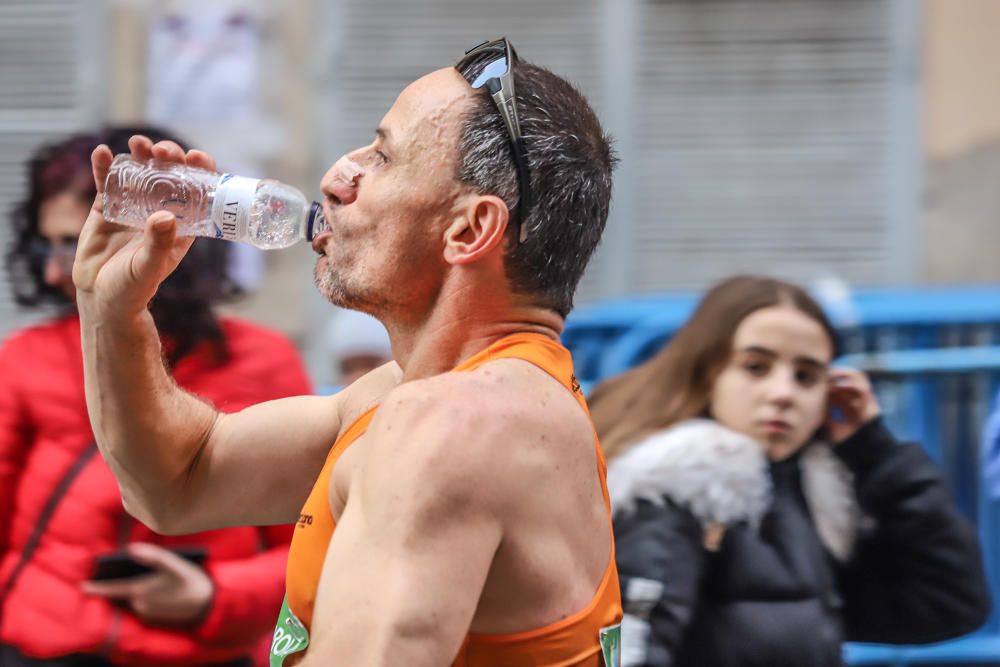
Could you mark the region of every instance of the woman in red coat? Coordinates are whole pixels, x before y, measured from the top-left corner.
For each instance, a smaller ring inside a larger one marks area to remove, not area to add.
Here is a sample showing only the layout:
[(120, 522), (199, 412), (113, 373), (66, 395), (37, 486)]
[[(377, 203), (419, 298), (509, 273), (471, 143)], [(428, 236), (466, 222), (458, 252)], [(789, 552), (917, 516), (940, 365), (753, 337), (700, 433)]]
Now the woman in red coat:
[[(115, 480), (94, 446), (84, 397), (79, 321), (74, 309), (71, 271), (76, 239), (95, 195), (88, 156), (100, 142), (120, 153), (133, 132), (158, 140), (172, 138), (154, 128), (124, 128), (93, 135), (80, 135), (41, 150), (30, 163), (28, 198), (13, 212), (13, 243), (6, 259), (17, 301), (29, 307), (55, 303), (63, 312), (43, 324), (16, 332), (0, 345), (0, 662), (3, 666), (194, 665), (248, 665), (281, 606), (290, 527), (234, 528), (176, 537), (159, 536), (129, 516), (123, 508)], [(274, 332), (239, 320), (215, 317), (210, 306), (235, 291), (226, 271), (227, 245), (221, 241), (199, 240), (150, 306), (164, 339), (165, 359), (178, 383), (224, 410), (235, 411), (254, 403), (310, 391), (300, 357), (287, 339)], [(91, 582), (99, 556), (120, 551), (151, 569), (151, 575)], [(176, 554), (183, 547), (205, 552), (204, 562), (194, 563)]]

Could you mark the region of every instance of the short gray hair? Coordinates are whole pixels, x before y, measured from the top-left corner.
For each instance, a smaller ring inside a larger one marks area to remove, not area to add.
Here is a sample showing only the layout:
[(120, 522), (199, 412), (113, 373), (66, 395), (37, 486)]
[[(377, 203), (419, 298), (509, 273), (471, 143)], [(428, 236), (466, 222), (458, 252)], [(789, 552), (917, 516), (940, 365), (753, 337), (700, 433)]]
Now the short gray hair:
[(566, 80), (539, 66), (519, 60), (513, 70), (518, 114), (526, 149), (533, 202), (526, 218), (520, 219), (518, 181), (511, 143), (503, 119), (485, 89), (478, 89), (475, 102), (465, 116), (459, 147), (457, 179), (484, 194), (494, 194), (506, 202), (512, 218), (529, 227), (526, 241), (520, 244), (513, 224), (508, 230), (509, 247), (505, 260), (507, 275), (515, 292), (538, 295), (542, 304), (565, 317), (573, 307), (573, 296), (587, 264), (599, 242), (607, 220), (612, 188), (612, 173), (617, 161), (610, 141), (585, 97)]

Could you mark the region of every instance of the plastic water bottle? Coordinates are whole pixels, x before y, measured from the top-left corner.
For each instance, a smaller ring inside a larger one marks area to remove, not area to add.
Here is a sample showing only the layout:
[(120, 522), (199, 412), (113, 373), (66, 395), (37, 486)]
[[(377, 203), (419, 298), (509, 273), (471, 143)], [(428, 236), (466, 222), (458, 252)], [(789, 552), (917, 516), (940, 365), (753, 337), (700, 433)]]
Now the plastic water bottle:
[(129, 154), (119, 154), (113, 160), (105, 185), (103, 213), (106, 220), (130, 226), (143, 227), (147, 218), (156, 211), (167, 210), (175, 215), (179, 234), (211, 237), (248, 243), (263, 249), (286, 248), (301, 240), (310, 241), (328, 226), (320, 205), (310, 201), (296, 188), (274, 180), (249, 178), (172, 163), (134, 161)]

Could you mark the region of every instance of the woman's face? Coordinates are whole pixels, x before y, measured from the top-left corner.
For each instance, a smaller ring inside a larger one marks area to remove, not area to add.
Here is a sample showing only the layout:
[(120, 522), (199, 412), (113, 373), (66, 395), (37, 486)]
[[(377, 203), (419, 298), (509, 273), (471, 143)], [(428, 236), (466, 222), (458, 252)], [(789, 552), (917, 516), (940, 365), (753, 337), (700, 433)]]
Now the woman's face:
[(77, 240), (90, 210), (90, 204), (81, 200), (78, 193), (68, 190), (50, 197), (42, 202), (39, 209), (39, 233), (45, 254), (43, 278), (47, 285), (60, 289), (74, 302), (76, 293), (72, 280), (72, 268), (75, 255)]
[(782, 460), (793, 454), (809, 440), (827, 418), (828, 368), (833, 352), (832, 343), (821, 324), (789, 304), (758, 309), (745, 318), (735, 330), (730, 358), (715, 382), (710, 398), (711, 415), (721, 424), (761, 442), (770, 460)]

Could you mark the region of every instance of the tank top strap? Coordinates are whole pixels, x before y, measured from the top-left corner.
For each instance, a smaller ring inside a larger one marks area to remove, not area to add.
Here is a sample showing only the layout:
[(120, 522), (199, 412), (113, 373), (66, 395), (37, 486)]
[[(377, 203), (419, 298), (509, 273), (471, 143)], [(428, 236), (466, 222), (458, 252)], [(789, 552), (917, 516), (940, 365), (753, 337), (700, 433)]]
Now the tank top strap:
[(501, 359), (519, 359), (531, 363), (544, 371), (573, 393), (586, 409), (586, 405), (580, 385), (574, 373), (571, 354), (561, 343), (543, 334), (523, 332), (506, 336), (458, 365), (453, 371), (472, 371), (489, 362)]

